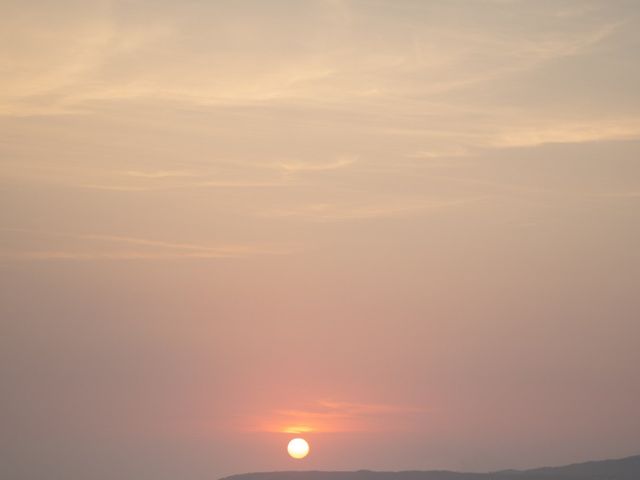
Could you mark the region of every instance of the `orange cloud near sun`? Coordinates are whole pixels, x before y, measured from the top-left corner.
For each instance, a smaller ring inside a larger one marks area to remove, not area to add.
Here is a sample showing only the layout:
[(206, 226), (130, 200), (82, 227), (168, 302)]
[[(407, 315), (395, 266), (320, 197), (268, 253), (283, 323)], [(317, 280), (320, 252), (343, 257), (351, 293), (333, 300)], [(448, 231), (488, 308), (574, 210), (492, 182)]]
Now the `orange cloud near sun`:
[(256, 418), (250, 418), (245, 425), (246, 429), (252, 431), (295, 434), (310, 433), (368, 432), (378, 431), (401, 430), (410, 428), (417, 416), (424, 413), (425, 409), (411, 406), (370, 403), (358, 403), (326, 400), (322, 400), (309, 404), (305, 408), (276, 410)]

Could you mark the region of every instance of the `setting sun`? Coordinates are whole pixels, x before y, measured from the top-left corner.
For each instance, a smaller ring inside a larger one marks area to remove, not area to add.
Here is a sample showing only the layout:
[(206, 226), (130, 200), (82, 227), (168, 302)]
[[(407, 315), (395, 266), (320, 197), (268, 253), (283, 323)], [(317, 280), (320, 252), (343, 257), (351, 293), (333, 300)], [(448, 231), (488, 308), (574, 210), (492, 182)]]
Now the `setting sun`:
[(287, 451), (291, 457), (297, 459), (301, 459), (307, 456), (309, 452), (309, 445), (304, 439), (300, 438), (295, 438), (290, 441), (287, 447)]
[(0, 0), (0, 127), (0, 385), (1, 401), (0, 480), (640, 480), (640, 0)]

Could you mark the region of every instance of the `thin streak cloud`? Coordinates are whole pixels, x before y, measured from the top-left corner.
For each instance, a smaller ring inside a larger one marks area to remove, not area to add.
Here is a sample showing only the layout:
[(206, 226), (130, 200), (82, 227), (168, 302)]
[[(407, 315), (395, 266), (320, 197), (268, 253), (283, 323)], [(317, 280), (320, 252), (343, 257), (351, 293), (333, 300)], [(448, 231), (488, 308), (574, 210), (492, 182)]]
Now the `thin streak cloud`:
[(332, 222), (414, 216), (420, 215), (431, 212), (435, 212), (484, 200), (486, 196), (448, 200), (404, 199), (391, 199), (386, 202), (380, 202), (363, 205), (348, 205), (332, 203), (319, 203), (304, 205), (299, 207), (284, 209), (276, 209), (261, 213), (260, 216), (275, 218), (301, 218), (309, 221), (326, 222)]
[[(63, 250), (44, 249), (32, 250), (8, 250), (0, 251), (0, 261), (71, 260), (81, 261), (86, 260), (150, 260), (240, 258), (261, 255), (285, 255), (300, 250), (290, 245), (244, 244), (239, 243), (235, 244), (203, 245), (179, 242), (170, 242), (159, 240), (125, 236), (90, 234), (80, 234), (56, 232), (41, 232), (23, 229), (3, 229), (4, 231), (25, 234), (38, 237), (46, 236), (61, 237), (83, 241), (87, 241), (74, 250), (67, 249)], [(105, 247), (104, 244), (127, 245), (136, 245), (144, 248), (135, 250)]]
[(371, 432), (397, 431), (410, 430), (418, 425), (422, 417), (430, 411), (426, 408), (407, 405), (368, 403), (361, 403), (327, 400), (320, 400), (301, 409), (292, 409), (276, 410), (261, 418), (253, 418), (248, 421), (249, 430), (298, 434), (302, 433)]
[(324, 171), (339, 170), (353, 165), (358, 159), (354, 157), (343, 157), (331, 162), (322, 163), (290, 162), (281, 162), (277, 164), (277, 168), (281, 169), (288, 173), (305, 172)]

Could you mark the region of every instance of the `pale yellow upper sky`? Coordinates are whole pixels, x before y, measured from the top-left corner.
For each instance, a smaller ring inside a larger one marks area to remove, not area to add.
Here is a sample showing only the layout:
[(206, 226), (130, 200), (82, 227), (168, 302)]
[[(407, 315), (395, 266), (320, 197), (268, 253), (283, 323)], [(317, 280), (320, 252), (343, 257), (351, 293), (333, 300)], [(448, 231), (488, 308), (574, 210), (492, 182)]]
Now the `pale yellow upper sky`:
[(299, 468), (283, 454), (289, 432), (307, 432), (313, 450), (304, 467), (322, 469), (509, 468), (638, 453), (640, 438), (638, 365), (640, 258), (640, 7), (636, 1), (558, 0), (420, 0), (23, 1), (0, 4), (0, 305), (3, 390), (9, 391), (10, 459), (0, 462), (0, 477), (103, 478), (210, 478), (242, 471)]

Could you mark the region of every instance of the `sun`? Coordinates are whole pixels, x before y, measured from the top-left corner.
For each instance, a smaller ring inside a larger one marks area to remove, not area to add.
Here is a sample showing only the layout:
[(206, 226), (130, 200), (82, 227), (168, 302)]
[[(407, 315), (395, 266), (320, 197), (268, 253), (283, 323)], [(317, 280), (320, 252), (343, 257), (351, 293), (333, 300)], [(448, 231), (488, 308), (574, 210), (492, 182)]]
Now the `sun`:
[(304, 439), (300, 438), (294, 438), (288, 443), (287, 450), (291, 457), (297, 459), (301, 459), (307, 456), (309, 452), (309, 444)]

